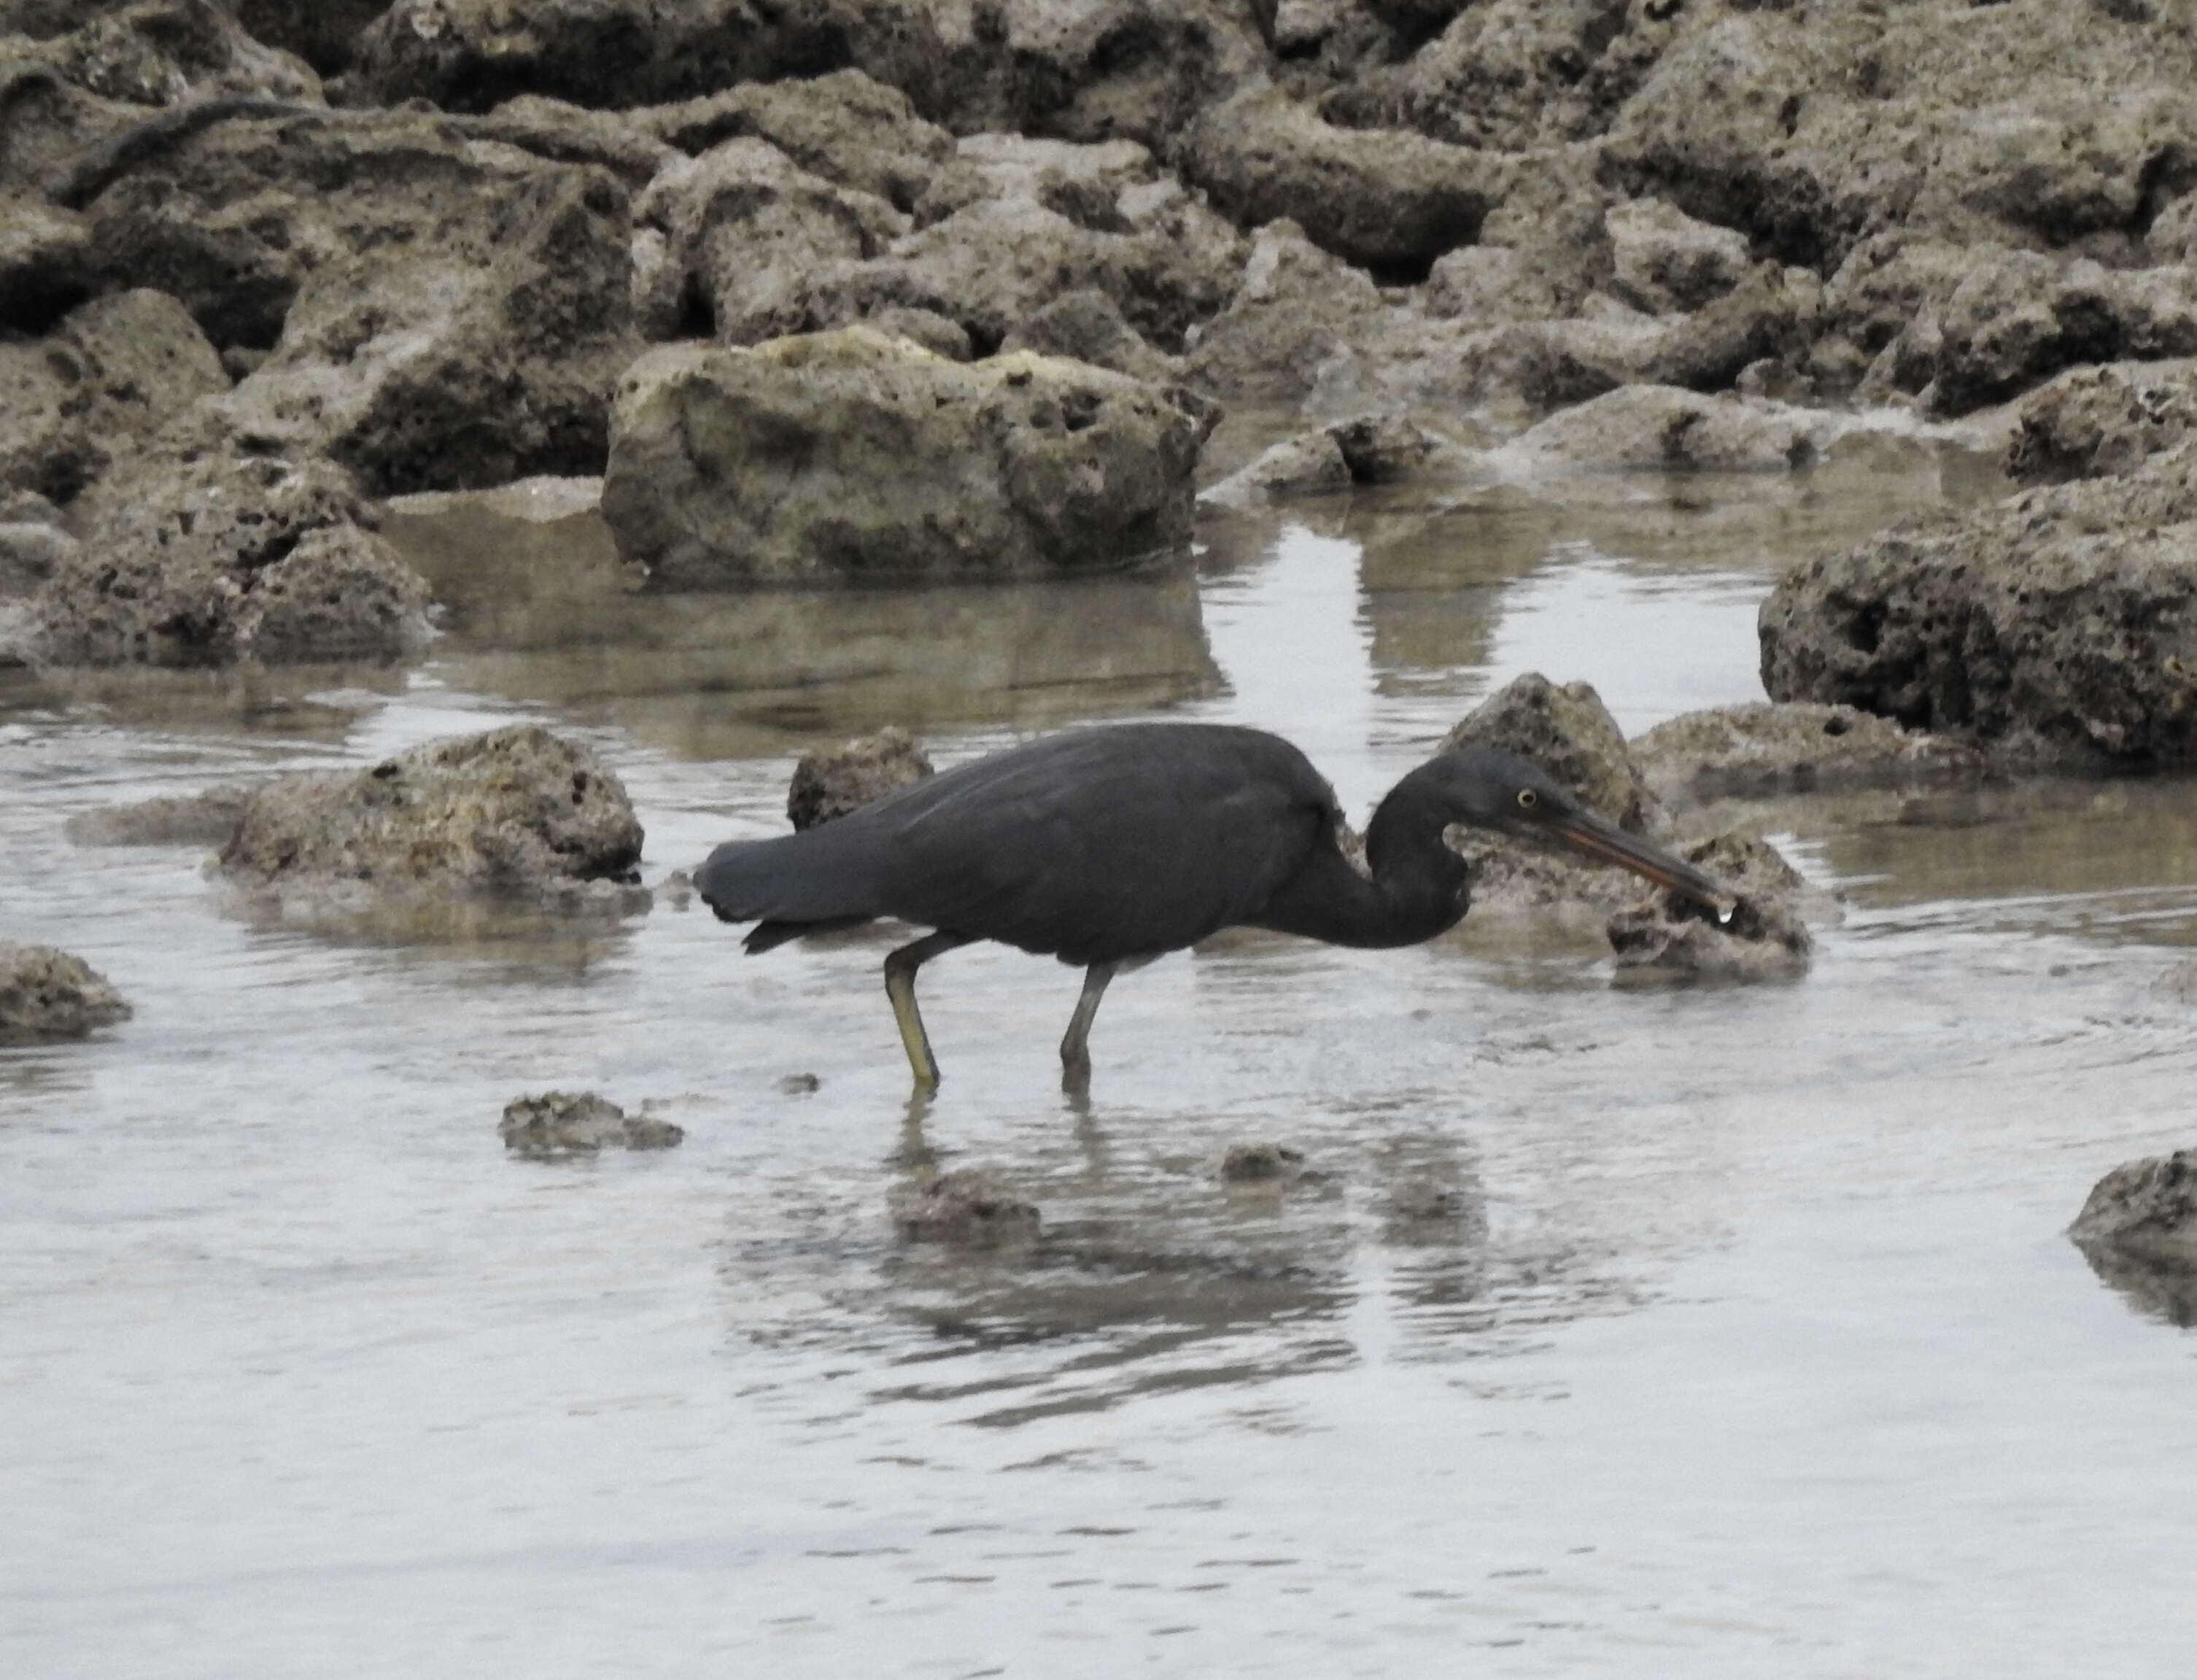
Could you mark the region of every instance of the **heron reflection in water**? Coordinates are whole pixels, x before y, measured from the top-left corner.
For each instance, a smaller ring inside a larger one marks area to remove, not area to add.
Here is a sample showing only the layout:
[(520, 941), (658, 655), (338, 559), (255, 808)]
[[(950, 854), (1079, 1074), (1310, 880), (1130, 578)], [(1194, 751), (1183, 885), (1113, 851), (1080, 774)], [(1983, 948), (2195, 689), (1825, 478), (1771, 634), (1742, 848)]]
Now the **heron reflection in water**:
[(696, 875), (697, 889), (721, 920), (756, 923), (743, 943), (753, 955), (806, 934), (891, 918), (932, 930), (885, 958), (884, 982), (919, 1091), (935, 1089), (940, 1075), (917, 1005), (913, 983), (923, 963), (962, 945), (988, 939), (1085, 968), (1085, 982), (1060, 1049), (1070, 1084), (1088, 1078), (1090, 1027), (1114, 976), (1230, 926), (1255, 926), (1344, 946), (1379, 948), (1417, 944), (1456, 926), (1469, 908), (1469, 866), (1442, 837), (1452, 823), (1552, 842), (1625, 868), (1718, 910), (1734, 898), (1714, 878), (1590, 812), (1536, 764), (1504, 751), (1472, 748), (1443, 751), (1404, 776), (1380, 802), (1365, 834), (1365, 871), (1348, 858), (1338, 839), (1342, 814), (1331, 788), (1296, 747), (1267, 732), (1217, 724), (1159, 723), (1081, 728), (1041, 738), (897, 790), (833, 821), (786, 837), (718, 846)]

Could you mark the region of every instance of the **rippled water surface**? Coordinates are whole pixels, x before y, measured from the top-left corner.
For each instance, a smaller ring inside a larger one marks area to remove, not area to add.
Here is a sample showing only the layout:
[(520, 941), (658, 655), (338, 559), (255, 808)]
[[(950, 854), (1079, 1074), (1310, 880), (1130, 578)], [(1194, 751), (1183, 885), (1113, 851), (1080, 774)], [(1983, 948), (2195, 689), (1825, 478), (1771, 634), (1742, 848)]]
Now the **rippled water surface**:
[[(1962, 463), (1863, 457), (1800, 483), (1594, 483), (1557, 508), (1507, 492), (1214, 518), (1199, 574), (1034, 589), (666, 602), (626, 595), (583, 520), (536, 525), (542, 553), (448, 509), (396, 522), (455, 607), (451, 634), (411, 671), (0, 682), (1, 935), (76, 949), (134, 999), (136, 1019), (88, 1044), (0, 1051), (0, 1667), (21, 1677), (632, 1675), (2183, 1675), (2197, 1638), (2197, 1342), (2168, 1302), (2104, 1284), (2059, 1234), (2105, 1167), (2188, 1142), (2197, 1047), (2197, 786), (2163, 780), (1786, 805), (1765, 814), (1782, 847), (1849, 906), (1803, 983), (1751, 991), (1617, 991), (1590, 922), (1475, 926), (1410, 952), (1368, 954), (1235, 935), (1125, 979), (1099, 1017), (1088, 1100), (1061, 1095), (1054, 1050), (1078, 977), (1055, 964), (975, 947), (925, 971), (926, 1012), (948, 1080), (914, 1112), (867, 933), (747, 959), (704, 911), (410, 943), (252, 920), (223, 907), (189, 849), (72, 846), (71, 814), (527, 717), (585, 735), (615, 762), (646, 822), (652, 881), (728, 837), (774, 832), (799, 750), (889, 720), (914, 725), (945, 762), (1070, 718), (1162, 714), (1257, 721), (1298, 739), (1359, 811), (1481, 695), (1523, 669), (1595, 681), (1626, 727), (1758, 693), (1753, 617), (1766, 577), (1794, 553), (1975, 484)], [(991, 1167), (1044, 1214), (1035, 1247), (986, 1257), (896, 1241), (885, 1199), (924, 1161)], [(677, 1150), (560, 1165), (506, 1158), (494, 1122), (511, 1097), (584, 1086), (686, 1127)], [(1220, 1156), (1250, 1140), (1301, 1150), (1308, 1173), (1285, 1188), (1223, 1186)]]

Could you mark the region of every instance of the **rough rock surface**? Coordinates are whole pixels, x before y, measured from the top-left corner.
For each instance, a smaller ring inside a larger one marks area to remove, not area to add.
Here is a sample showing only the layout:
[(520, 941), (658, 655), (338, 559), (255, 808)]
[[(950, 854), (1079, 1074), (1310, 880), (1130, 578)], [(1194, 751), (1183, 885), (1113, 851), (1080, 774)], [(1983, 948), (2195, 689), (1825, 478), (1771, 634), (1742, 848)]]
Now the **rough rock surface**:
[(1226, 1150), (1217, 1173), (1223, 1183), (1232, 1186), (1281, 1185), (1303, 1176), (1306, 1160), (1301, 1151), (1291, 1146), (1268, 1141), (1231, 1144)]
[(804, 753), (797, 762), (788, 790), (787, 814), (795, 830), (802, 831), (833, 820), (897, 788), (925, 779), (936, 773), (930, 759), (909, 733), (898, 726), (890, 726), (876, 733)]
[(0, 941), (0, 1043), (81, 1038), (98, 1028), (128, 1018), (132, 1010), (107, 981), (79, 959), (55, 947), (20, 945)]
[(1214, 204), (1244, 226), (1290, 218), (1316, 244), (1356, 264), (1420, 279), (1436, 258), (1473, 241), (1504, 186), (1502, 162), (1481, 151), (1447, 144), (1408, 130), (1338, 128), (1272, 89), (1255, 89), (1205, 111), (1184, 139), (1183, 171), (1187, 181), (1207, 190)]
[(529, 473), (599, 471), (606, 445), (609, 386), (638, 346), (631, 329), (630, 216), (627, 190), (606, 170), (538, 159), (510, 145), (468, 139), (458, 126), (425, 111), (294, 111), (227, 120), (196, 131), (105, 185), (85, 206), (101, 271), (119, 282), (156, 287), (184, 301), (217, 348), (248, 352), (249, 376), (218, 403), (220, 429), (332, 455), (377, 494), (490, 484)]
[(2084, 1248), (2109, 1248), (2136, 1260), (2197, 1272), (2197, 1148), (2165, 1156), (2136, 1161), (2113, 1168), (2096, 1185), (2067, 1234)]
[(108, 476), (91, 496), (86, 542), (59, 567), (32, 601), (28, 642), (38, 660), (55, 664), (216, 665), (249, 657), (267, 662), (391, 657), (418, 648), (428, 637), (426, 584), (367, 524), (373, 517), (348, 475), (326, 459), (219, 451), (203, 454), (153, 451)]
[(0, 490), (32, 490), (62, 504), (72, 501), (112, 464), (200, 397), (228, 391), (231, 384), (214, 349), (182, 305), (163, 293), (139, 288), (98, 298), (74, 310), (43, 339), (0, 344)]
[(621, 381), (603, 509), (623, 553), (665, 588), (1046, 576), (1119, 568), (1180, 550), (1187, 541), (1200, 426), (1162, 391), (1112, 373), (1020, 353), (965, 367), (864, 327), (737, 348), (664, 347), (644, 356)]
[(2078, 369), (2057, 378), (2024, 400), (2004, 458), (2009, 476), (2025, 484), (2057, 483), (2132, 472), (2152, 456), (2172, 449), (2197, 432), (2197, 362), (2176, 360), (2150, 363), (2121, 363)]
[(467, 889), (536, 896), (594, 880), (630, 880), (641, 854), (643, 832), (619, 780), (591, 750), (535, 726), (514, 726), (474, 736), (423, 744), (357, 773), (287, 775), (254, 790), (218, 863), (226, 876), (249, 887), (274, 888), (296, 881), (362, 883), (384, 891)]
[(1748, 241), (1739, 231), (1699, 222), (1669, 204), (1652, 199), (1614, 205), (1604, 215), (1604, 228), (1611, 246), (1614, 290), (1626, 301), (1653, 314), (1689, 313), (1735, 290), (1752, 269)]
[(1794, 702), (1781, 704), (1758, 703), (1687, 713), (1653, 727), (1629, 744), (1647, 785), (1667, 804), (1697, 803), (1724, 797), (1748, 797), (1974, 781), (1987, 773), (1986, 761), (1973, 747), (1945, 737), (1903, 728), (1893, 721), (1846, 706)]
[(1655, 889), (1647, 902), (1613, 916), (1606, 929), (1621, 978), (1636, 982), (1646, 979), (1748, 982), (1798, 978), (1807, 970), (1814, 943), (1801, 909), (1807, 883), (1765, 840), (1735, 832), (1678, 849), (1683, 856), (1733, 888), (1740, 901), (1723, 921), (1706, 907), (1664, 889)]
[(1962, 733), (2013, 758), (2086, 757), (2126, 764), (2182, 764), (2197, 757), (2197, 442), (2148, 459), (2136, 473), (2032, 489), (1967, 515), (1946, 512), (1908, 521), (1846, 551), (1819, 556), (1786, 574), (1764, 604), (1759, 619), (1764, 686), (1773, 698), (1851, 704), (1916, 727)]
[(1041, 1219), (1037, 1207), (1015, 1196), (999, 1176), (984, 1168), (963, 1168), (896, 1186), (889, 1196), (889, 1211), (903, 1241), (938, 1243), (958, 1248), (989, 1248), (1031, 1242), (1038, 1234)]
[(516, 1154), (539, 1158), (595, 1153), (608, 1146), (652, 1150), (675, 1146), (683, 1140), (684, 1130), (675, 1124), (645, 1115), (629, 1115), (617, 1105), (594, 1092), (572, 1093), (553, 1090), (542, 1095), (518, 1098), (505, 1107), (498, 1128), (507, 1149)]
[(1511, 452), (1538, 471), (1783, 472), (1810, 466), (1819, 459), (1831, 436), (1832, 422), (1823, 414), (1778, 404), (1724, 396), (1708, 397), (1665, 385), (1631, 385), (1560, 410), (1512, 441)]

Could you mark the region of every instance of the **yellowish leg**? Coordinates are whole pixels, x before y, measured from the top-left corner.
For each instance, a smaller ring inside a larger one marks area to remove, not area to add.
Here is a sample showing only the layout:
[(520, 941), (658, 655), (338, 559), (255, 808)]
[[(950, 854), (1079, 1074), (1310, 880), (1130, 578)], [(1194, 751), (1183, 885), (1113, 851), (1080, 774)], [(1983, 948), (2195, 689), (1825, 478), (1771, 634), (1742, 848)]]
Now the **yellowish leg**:
[(940, 1075), (915, 999), (914, 983), (918, 969), (930, 958), (971, 941), (965, 936), (944, 931), (934, 933), (890, 953), (884, 964), (885, 985), (899, 1031), (919, 1091), (933, 1090), (939, 1084)]
[(1087, 1083), (1091, 1067), (1087, 1038), (1102, 997), (1120, 965), (1112, 962), (1092, 965), (1087, 970), (1083, 988), (1060, 1047), (1064, 1080), (1072, 1083)]

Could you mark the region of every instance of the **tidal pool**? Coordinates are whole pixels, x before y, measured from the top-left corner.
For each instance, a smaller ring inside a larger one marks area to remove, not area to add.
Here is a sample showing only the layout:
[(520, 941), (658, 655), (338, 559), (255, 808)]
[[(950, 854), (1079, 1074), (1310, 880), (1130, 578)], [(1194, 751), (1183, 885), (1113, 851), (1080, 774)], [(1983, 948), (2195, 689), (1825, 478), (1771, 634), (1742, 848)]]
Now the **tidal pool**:
[[(1099, 1017), (1088, 1100), (1062, 1096), (1054, 1051), (1079, 976), (1052, 963), (975, 947), (925, 970), (925, 1009), (947, 1082), (913, 1109), (867, 932), (749, 959), (702, 909), (412, 944), (247, 919), (226, 910), (190, 849), (72, 846), (72, 814), (289, 768), (362, 762), (421, 738), (532, 717), (592, 740), (623, 775), (648, 828), (648, 879), (782, 824), (785, 778), (802, 746), (890, 721), (913, 726), (943, 762), (1075, 717), (1162, 715), (1255, 721), (1300, 740), (1359, 812), (1487, 691), (1523, 669), (1594, 681), (1629, 730), (1692, 706), (1756, 698), (1754, 604), (1792, 554), (1980, 483), (1970, 464), (1901, 455), (1788, 481), (1597, 481), (1568, 500), (1365, 498), (1211, 520), (1199, 573), (1025, 589), (664, 602), (626, 594), (581, 514), (530, 559), (460, 505), (401, 515), (454, 616), (431, 658), (409, 670), (0, 681), (1, 934), (72, 948), (123, 988), (136, 1018), (87, 1044), (0, 1051), (0, 1667), (21, 1677), (1110, 1675), (2180, 1676), (2197, 1635), (2197, 1334), (2096, 1278), (2060, 1232), (2108, 1166), (2188, 1143), (2197, 1035), (2197, 785), (2167, 779), (1784, 804), (1765, 813), (1781, 847), (1849, 905), (1804, 982), (1760, 990), (1617, 991), (1591, 923), (1475, 924), (1421, 949), (1372, 954), (1234, 935), (1125, 978)], [(990, 1167), (1044, 1214), (1031, 1248), (973, 1256), (896, 1241), (886, 1196), (921, 1162)], [(685, 1126), (681, 1149), (570, 1164), (506, 1159), (495, 1121), (513, 1095), (584, 1086)], [(1222, 1185), (1225, 1150), (1259, 1140), (1301, 1150), (1308, 1173), (1283, 1188)]]

